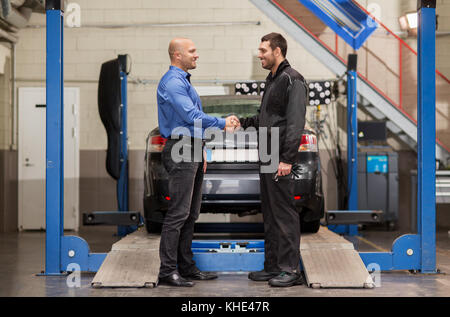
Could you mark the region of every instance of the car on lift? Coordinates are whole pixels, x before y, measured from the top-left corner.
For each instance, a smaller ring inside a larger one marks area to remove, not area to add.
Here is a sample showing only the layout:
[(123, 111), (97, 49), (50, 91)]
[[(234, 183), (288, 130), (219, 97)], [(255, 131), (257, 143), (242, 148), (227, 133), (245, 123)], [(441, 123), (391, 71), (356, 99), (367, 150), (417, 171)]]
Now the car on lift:
[[(260, 166), (258, 153), (257, 130), (242, 129), (232, 133), (223, 132), (223, 138), (206, 140), (205, 145), (207, 156), (207, 170), (203, 179), (201, 213), (235, 213), (241, 215), (257, 214), (261, 211), (259, 176)], [(320, 220), (324, 214), (324, 201), (316, 132), (309, 129), (297, 132), (302, 135), (296, 162), (293, 167), (295, 178), (295, 203), (300, 216), (301, 232), (318, 232), (320, 225)], [(168, 175), (161, 161), (161, 153), (166, 141), (160, 134), (158, 126), (149, 133), (146, 142), (144, 177), (144, 194), (143, 199), (145, 223), (148, 232), (160, 232), (170, 197), (168, 191)], [(210, 96), (202, 97), (202, 106), (205, 113), (218, 117), (225, 117), (231, 114), (235, 114), (239, 117), (248, 117), (256, 114), (260, 105), (260, 97), (241, 95), (235, 96)]]

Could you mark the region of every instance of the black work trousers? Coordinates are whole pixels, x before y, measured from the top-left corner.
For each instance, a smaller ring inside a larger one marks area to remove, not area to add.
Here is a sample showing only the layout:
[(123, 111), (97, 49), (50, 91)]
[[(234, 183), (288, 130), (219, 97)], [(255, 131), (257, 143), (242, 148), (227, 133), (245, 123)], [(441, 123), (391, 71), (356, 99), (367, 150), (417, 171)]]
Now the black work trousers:
[(162, 159), (164, 166), (168, 173), (168, 189), (170, 199), (162, 228), (160, 244), (160, 259), (161, 263), (159, 277), (162, 278), (177, 272), (183, 275), (188, 275), (198, 271), (193, 258), (193, 253), (191, 247), (193, 237), (195, 220), (197, 220), (200, 212), (203, 176), (203, 163), (195, 162), (183, 162), (177, 163), (172, 160), (171, 153), (172, 147), (178, 141), (169, 139), (164, 148), (162, 154)]
[(300, 223), (299, 214), (295, 207), (294, 191), (295, 181), (287, 178), (279, 178), (278, 182), (273, 179), (274, 173), (260, 173), (260, 181), (261, 205), (264, 223), (264, 231), (265, 255), (264, 270), (268, 272), (297, 272), (299, 268), (300, 258)]

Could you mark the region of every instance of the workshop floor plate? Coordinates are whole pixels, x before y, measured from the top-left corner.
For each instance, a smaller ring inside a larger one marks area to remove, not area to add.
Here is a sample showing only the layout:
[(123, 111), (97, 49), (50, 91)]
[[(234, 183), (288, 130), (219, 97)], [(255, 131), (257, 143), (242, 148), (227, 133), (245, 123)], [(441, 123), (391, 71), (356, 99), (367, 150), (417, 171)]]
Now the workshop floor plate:
[[(372, 288), (374, 285), (371, 277), (358, 253), (354, 248), (352, 243), (322, 226), (317, 234), (303, 234), (301, 239), (300, 250), (303, 268), (308, 286), (315, 288)], [(109, 287), (153, 287), (157, 286), (160, 261), (159, 254), (160, 235), (154, 234), (149, 234), (144, 230), (138, 230), (115, 243), (94, 278), (91, 284), (94, 288)]]
[(143, 230), (139, 230), (129, 235), (128, 235), (113, 245), (111, 250), (108, 254), (94, 278), (91, 284), (94, 288), (109, 287), (154, 287), (157, 283), (160, 263), (159, 254), (159, 249), (160, 235), (152, 234), (148, 234)]
[(374, 288), (373, 281), (363, 262), (358, 253), (354, 248), (352, 243), (322, 226), (318, 233), (314, 234), (304, 234), (301, 239), (300, 250), (302, 263), (306, 279), (308, 286), (315, 288)]

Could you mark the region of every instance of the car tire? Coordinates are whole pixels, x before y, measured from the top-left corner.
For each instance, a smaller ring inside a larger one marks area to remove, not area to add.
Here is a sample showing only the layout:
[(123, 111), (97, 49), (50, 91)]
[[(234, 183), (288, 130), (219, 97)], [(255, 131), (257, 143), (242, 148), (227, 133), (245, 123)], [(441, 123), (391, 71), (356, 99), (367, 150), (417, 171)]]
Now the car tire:
[[(300, 232), (303, 233), (317, 233), (320, 228), (320, 219), (315, 220), (311, 221), (306, 221), (304, 220), (304, 216), (306, 213), (304, 209), (300, 214)], [(324, 202), (323, 197), (320, 203), (320, 214), (322, 218), (324, 214)]]
[(146, 228), (148, 233), (161, 233), (162, 229), (162, 224), (157, 222), (146, 220)]
[(319, 220), (308, 222), (301, 221), (300, 225), (300, 229), (301, 233), (316, 233), (319, 231), (320, 227), (320, 218)]

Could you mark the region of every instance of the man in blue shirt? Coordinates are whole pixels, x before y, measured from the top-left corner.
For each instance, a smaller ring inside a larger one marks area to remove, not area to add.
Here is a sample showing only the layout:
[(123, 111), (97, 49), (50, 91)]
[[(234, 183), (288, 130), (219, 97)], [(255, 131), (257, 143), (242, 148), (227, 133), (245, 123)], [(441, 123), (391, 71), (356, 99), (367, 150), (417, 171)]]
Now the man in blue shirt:
[[(208, 116), (202, 110), (200, 98), (190, 82), (190, 75), (187, 70), (195, 69), (198, 56), (194, 43), (190, 39), (175, 38), (169, 43), (170, 68), (160, 81), (157, 91), (158, 112), (159, 128), (161, 136), (168, 139), (162, 153), (162, 161), (168, 173), (168, 183), (170, 199), (162, 228), (160, 244), (160, 259), (161, 263), (158, 282), (175, 286), (191, 286), (195, 284), (190, 280), (208, 280), (218, 278), (216, 274), (200, 271), (195, 264), (191, 247), (195, 223), (200, 212), (203, 175), (206, 170), (206, 160), (198, 157), (188, 161), (181, 161), (175, 157), (177, 151), (172, 151), (175, 144), (182, 138), (183, 143), (187, 142), (190, 146), (181, 148), (185, 151), (189, 151), (195, 155), (195, 148), (201, 148), (204, 130), (208, 128), (233, 129), (240, 126), (239, 119), (235, 116), (230, 116), (225, 119)], [(199, 153), (204, 153), (201, 149)], [(184, 158), (186, 153), (182, 153)]]

